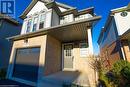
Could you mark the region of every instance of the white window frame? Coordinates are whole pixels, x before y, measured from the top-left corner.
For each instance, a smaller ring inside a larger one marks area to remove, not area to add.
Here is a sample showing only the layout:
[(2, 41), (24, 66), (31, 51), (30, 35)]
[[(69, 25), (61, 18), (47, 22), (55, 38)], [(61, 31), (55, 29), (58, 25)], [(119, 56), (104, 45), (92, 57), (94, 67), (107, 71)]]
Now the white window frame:
[[(39, 24), (38, 20), (39, 22), (39, 15), (37, 15), (33, 17), (32, 26), (31, 32), (33, 32), (34, 32), (37, 30)], [(35, 20), (33, 19), (38, 18), (37, 21), (36, 25), (37, 23), (36, 30), (34, 31), (33, 31), (33, 27), (34, 23)]]
[(46, 28), (45, 27), (45, 23), (46, 17), (46, 13), (41, 13), (39, 16), (39, 20), (38, 29), (39, 29), (43, 29), (41, 28), (40, 28), (41, 18), (42, 15), (44, 15), (44, 20), (41, 21), (44, 22), (43, 28)]
[[(32, 32), (32, 27), (33, 21), (32, 17), (28, 18), (27, 17), (26, 27), (26, 31), (25, 32), (27, 33)], [(31, 20), (31, 23), (30, 30), (31, 31), (27, 32), (28, 25), (28, 21)]]
[[(85, 58), (88, 57), (89, 54), (89, 46), (88, 46), (88, 43), (85, 42), (82, 42), (79, 44), (79, 48), (80, 48), (80, 56), (81, 58)], [(87, 46), (86, 48), (83, 48), (81, 47), (83, 44), (86, 44)], [(85, 52), (85, 54), (82, 53)], [(86, 52), (85, 51), (86, 51)]]

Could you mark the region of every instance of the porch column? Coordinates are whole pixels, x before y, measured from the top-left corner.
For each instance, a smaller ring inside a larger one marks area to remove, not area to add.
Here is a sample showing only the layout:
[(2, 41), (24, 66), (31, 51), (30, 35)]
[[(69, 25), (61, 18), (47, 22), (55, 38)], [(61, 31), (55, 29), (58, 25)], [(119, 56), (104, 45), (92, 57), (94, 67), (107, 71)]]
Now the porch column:
[(93, 49), (92, 36), (91, 29), (89, 29), (87, 30), (88, 34), (88, 39), (89, 51), (89, 55), (93, 55)]

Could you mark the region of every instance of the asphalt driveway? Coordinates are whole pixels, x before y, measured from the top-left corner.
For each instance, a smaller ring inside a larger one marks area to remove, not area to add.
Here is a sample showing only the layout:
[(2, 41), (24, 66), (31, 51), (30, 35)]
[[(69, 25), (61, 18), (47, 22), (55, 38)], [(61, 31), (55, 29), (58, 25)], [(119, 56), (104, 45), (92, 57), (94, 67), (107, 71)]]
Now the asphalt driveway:
[(0, 80), (0, 87), (34, 87), (32, 86), (26, 85), (15, 81), (9, 80)]

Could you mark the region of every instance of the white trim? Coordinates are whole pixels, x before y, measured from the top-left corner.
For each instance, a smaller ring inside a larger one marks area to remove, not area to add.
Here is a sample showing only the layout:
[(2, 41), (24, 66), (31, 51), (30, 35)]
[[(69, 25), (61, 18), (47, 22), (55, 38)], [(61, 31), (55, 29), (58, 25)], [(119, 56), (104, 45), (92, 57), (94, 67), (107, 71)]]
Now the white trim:
[(91, 29), (89, 29), (87, 30), (88, 36), (88, 41), (89, 51), (89, 55), (93, 55), (93, 49), (92, 36)]
[[(33, 32), (37, 31), (37, 30), (39, 24), (38, 20), (39, 21), (39, 15), (35, 15), (35, 17), (34, 15), (32, 19), (34, 19), (33, 20), (31, 32)], [(35, 19), (34, 21), (35, 18), (38, 18), (37, 20), (37, 24), (36, 29), (35, 31), (33, 31), (33, 27), (34, 23)]]
[(125, 54), (121, 41), (120, 43), (122, 55), (124, 60), (126, 60)]
[(127, 8), (127, 6), (123, 6), (125, 7), (122, 7), (110, 10), (112, 11), (121, 10), (119, 9)]
[[(89, 55), (89, 44), (86, 42), (80, 42), (79, 45), (79, 50), (80, 48), (79, 55), (80, 53), (80, 58), (87, 58)], [(81, 49), (81, 44), (87, 44), (88, 46), (86, 49), (84, 48), (87, 52), (88, 51), (85, 56), (81, 56), (81, 51), (82, 47)]]
[[(71, 71), (75, 70), (74, 67), (74, 60), (75, 58), (73, 58), (73, 67), (72, 69), (68, 68), (64, 68), (64, 45), (72, 44), (74, 49), (74, 43), (63, 43), (62, 46), (62, 71), (68, 70)], [(72, 53), (73, 57), (74, 57), (74, 50), (72, 50)]]

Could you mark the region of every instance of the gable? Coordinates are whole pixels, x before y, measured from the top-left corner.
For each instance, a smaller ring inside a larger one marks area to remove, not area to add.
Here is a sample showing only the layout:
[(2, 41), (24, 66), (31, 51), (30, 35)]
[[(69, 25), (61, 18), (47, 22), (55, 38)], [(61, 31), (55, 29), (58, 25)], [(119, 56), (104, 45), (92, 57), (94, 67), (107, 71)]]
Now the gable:
[(46, 4), (40, 1), (39, 0), (29, 12), (27, 15), (28, 16), (35, 13), (39, 12), (43, 10), (48, 10), (48, 8), (44, 5)]
[[(52, 2), (52, 1), (49, 1), (49, 0), (32, 0), (32, 2), (30, 3), (30, 5), (25, 9), (25, 11), (21, 14), (20, 18), (25, 19), (26, 18), (26, 16), (31, 15), (31, 14), (34, 14), (35, 12), (38, 12), (44, 9), (48, 9), (49, 7), (47, 7), (47, 4), (49, 4), (50, 3), (50, 5), (49, 6), (54, 6), (55, 7), (55, 5), (57, 5), (57, 7), (60, 7), (58, 9), (60, 9), (61, 11), (64, 11), (73, 8), (73, 7), (57, 2), (54, 1)], [(54, 4), (56, 4), (54, 5)], [(54, 3), (53, 2), (54, 2)], [(53, 4), (53, 5), (52, 4)], [(51, 8), (52, 8), (52, 7)]]
[(58, 8), (59, 8), (61, 12), (67, 11), (68, 10), (62, 7), (58, 6)]

